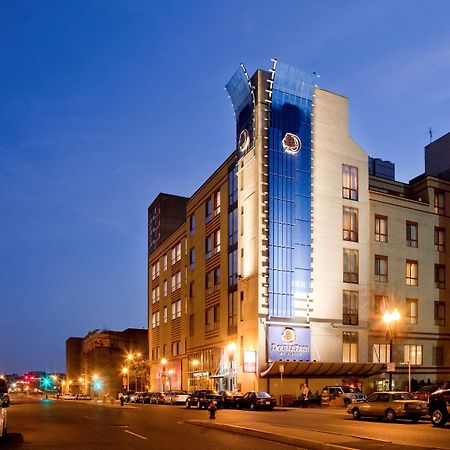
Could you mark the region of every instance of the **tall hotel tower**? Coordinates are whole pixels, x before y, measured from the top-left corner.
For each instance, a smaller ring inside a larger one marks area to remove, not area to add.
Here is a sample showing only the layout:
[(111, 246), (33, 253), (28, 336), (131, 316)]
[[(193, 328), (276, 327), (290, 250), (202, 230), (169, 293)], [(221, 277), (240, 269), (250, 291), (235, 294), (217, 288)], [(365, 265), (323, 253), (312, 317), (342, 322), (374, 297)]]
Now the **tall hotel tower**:
[(226, 86), (236, 118), (236, 150), (189, 199), (161, 193), (149, 207), (149, 341), (151, 390), (210, 388), (218, 389), (267, 390), (276, 395), (298, 393), (305, 380), (313, 391), (331, 383), (363, 386), (366, 390), (386, 388), (390, 376), (394, 387), (405, 387), (409, 369), (416, 379), (444, 380), (450, 378), (450, 334), (446, 278), (447, 256), (446, 239), (450, 162), (450, 133), (425, 148), (426, 172), (407, 183), (396, 182), (394, 164), (369, 157), (349, 135), (347, 98), (318, 88), (316, 76), (273, 60), (270, 71), (259, 70), (250, 78), (242, 65)]

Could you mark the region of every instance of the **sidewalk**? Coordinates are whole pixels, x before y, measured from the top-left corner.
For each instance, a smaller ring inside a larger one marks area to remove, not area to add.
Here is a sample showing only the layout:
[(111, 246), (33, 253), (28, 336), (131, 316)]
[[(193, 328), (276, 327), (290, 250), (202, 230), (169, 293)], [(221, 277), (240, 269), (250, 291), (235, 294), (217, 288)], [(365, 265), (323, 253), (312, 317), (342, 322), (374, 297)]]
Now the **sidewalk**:
[(361, 438), (353, 436), (323, 431), (314, 431), (295, 427), (272, 425), (264, 423), (252, 422), (248, 423), (244, 426), (231, 425), (217, 420), (189, 420), (184, 423), (249, 436), (296, 447), (309, 450), (346, 450), (363, 449), (367, 450), (371, 449), (396, 450), (429, 450), (431, 447), (424, 447), (394, 444), (390, 441), (374, 439)]

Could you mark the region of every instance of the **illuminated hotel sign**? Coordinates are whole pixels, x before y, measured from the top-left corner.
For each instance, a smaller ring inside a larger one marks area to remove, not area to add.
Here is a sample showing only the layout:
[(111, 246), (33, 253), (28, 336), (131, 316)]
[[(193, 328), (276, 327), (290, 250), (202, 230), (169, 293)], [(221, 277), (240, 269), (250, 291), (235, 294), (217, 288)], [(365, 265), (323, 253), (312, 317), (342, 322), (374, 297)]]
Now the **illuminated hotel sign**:
[(291, 154), (295, 154), (299, 152), (301, 148), (301, 142), (298, 136), (292, 133), (286, 133), (282, 141), (282, 143), (283, 147), (286, 152)]
[(244, 153), (248, 150), (250, 143), (250, 135), (247, 129), (243, 129), (240, 134), (239, 136), (238, 143), (239, 150)]
[(244, 357), (243, 372), (248, 373), (256, 373), (256, 352), (254, 351), (244, 351)]
[(268, 351), (269, 361), (276, 361), (280, 360), (285, 361), (310, 361), (310, 329), (301, 327), (290, 327), (269, 325), (268, 334)]

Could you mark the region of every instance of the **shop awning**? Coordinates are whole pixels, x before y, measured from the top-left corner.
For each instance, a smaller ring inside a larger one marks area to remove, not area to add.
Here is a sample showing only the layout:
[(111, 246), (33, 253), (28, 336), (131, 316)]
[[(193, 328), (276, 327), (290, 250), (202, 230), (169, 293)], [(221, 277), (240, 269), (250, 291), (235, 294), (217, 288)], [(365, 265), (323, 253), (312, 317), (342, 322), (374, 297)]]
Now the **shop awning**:
[(328, 362), (306, 362), (284, 361), (276, 361), (271, 363), (267, 369), (261, 373), (261, 377), (273, 378), (274, 377), (280, 377), (280, 365), (284, 365), (283, 377), (288, 378), (320, 378), (336, 376), (352, 376), (365, 377), (375, 375), (386, 371), (386, 364), (378, 363), (344, 363), (338, 362), (334, 363)]

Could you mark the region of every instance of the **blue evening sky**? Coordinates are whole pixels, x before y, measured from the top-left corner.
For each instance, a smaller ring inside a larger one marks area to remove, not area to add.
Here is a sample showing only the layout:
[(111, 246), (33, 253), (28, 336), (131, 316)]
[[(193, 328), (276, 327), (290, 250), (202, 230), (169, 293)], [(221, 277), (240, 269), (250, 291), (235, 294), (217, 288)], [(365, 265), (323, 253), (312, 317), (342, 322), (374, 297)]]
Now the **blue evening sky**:
[(258, 68), (270, 68), (270, 57), (321, 74), (320, 86), (350, 98), (350, 124), (352, 136), (369, 154), (396, 162), (397, 178), (404, 182), (423, 172), (423, 147), (429, 142), (428, 129), (431, 125), (436, 138), (450, 131), (450, 3), (446, 1), (321, 1), (295, 1), (53, 0), (1, 0), (0, 13), (0, 372), (65, 371), (65, 339), (98, 328), (120, 330), (130, 327), (147, 327), (147, 207), (160, 191), (189, 196), (234, 149), (234, 116), (224, 86), (242, 61), (251, 74)]

